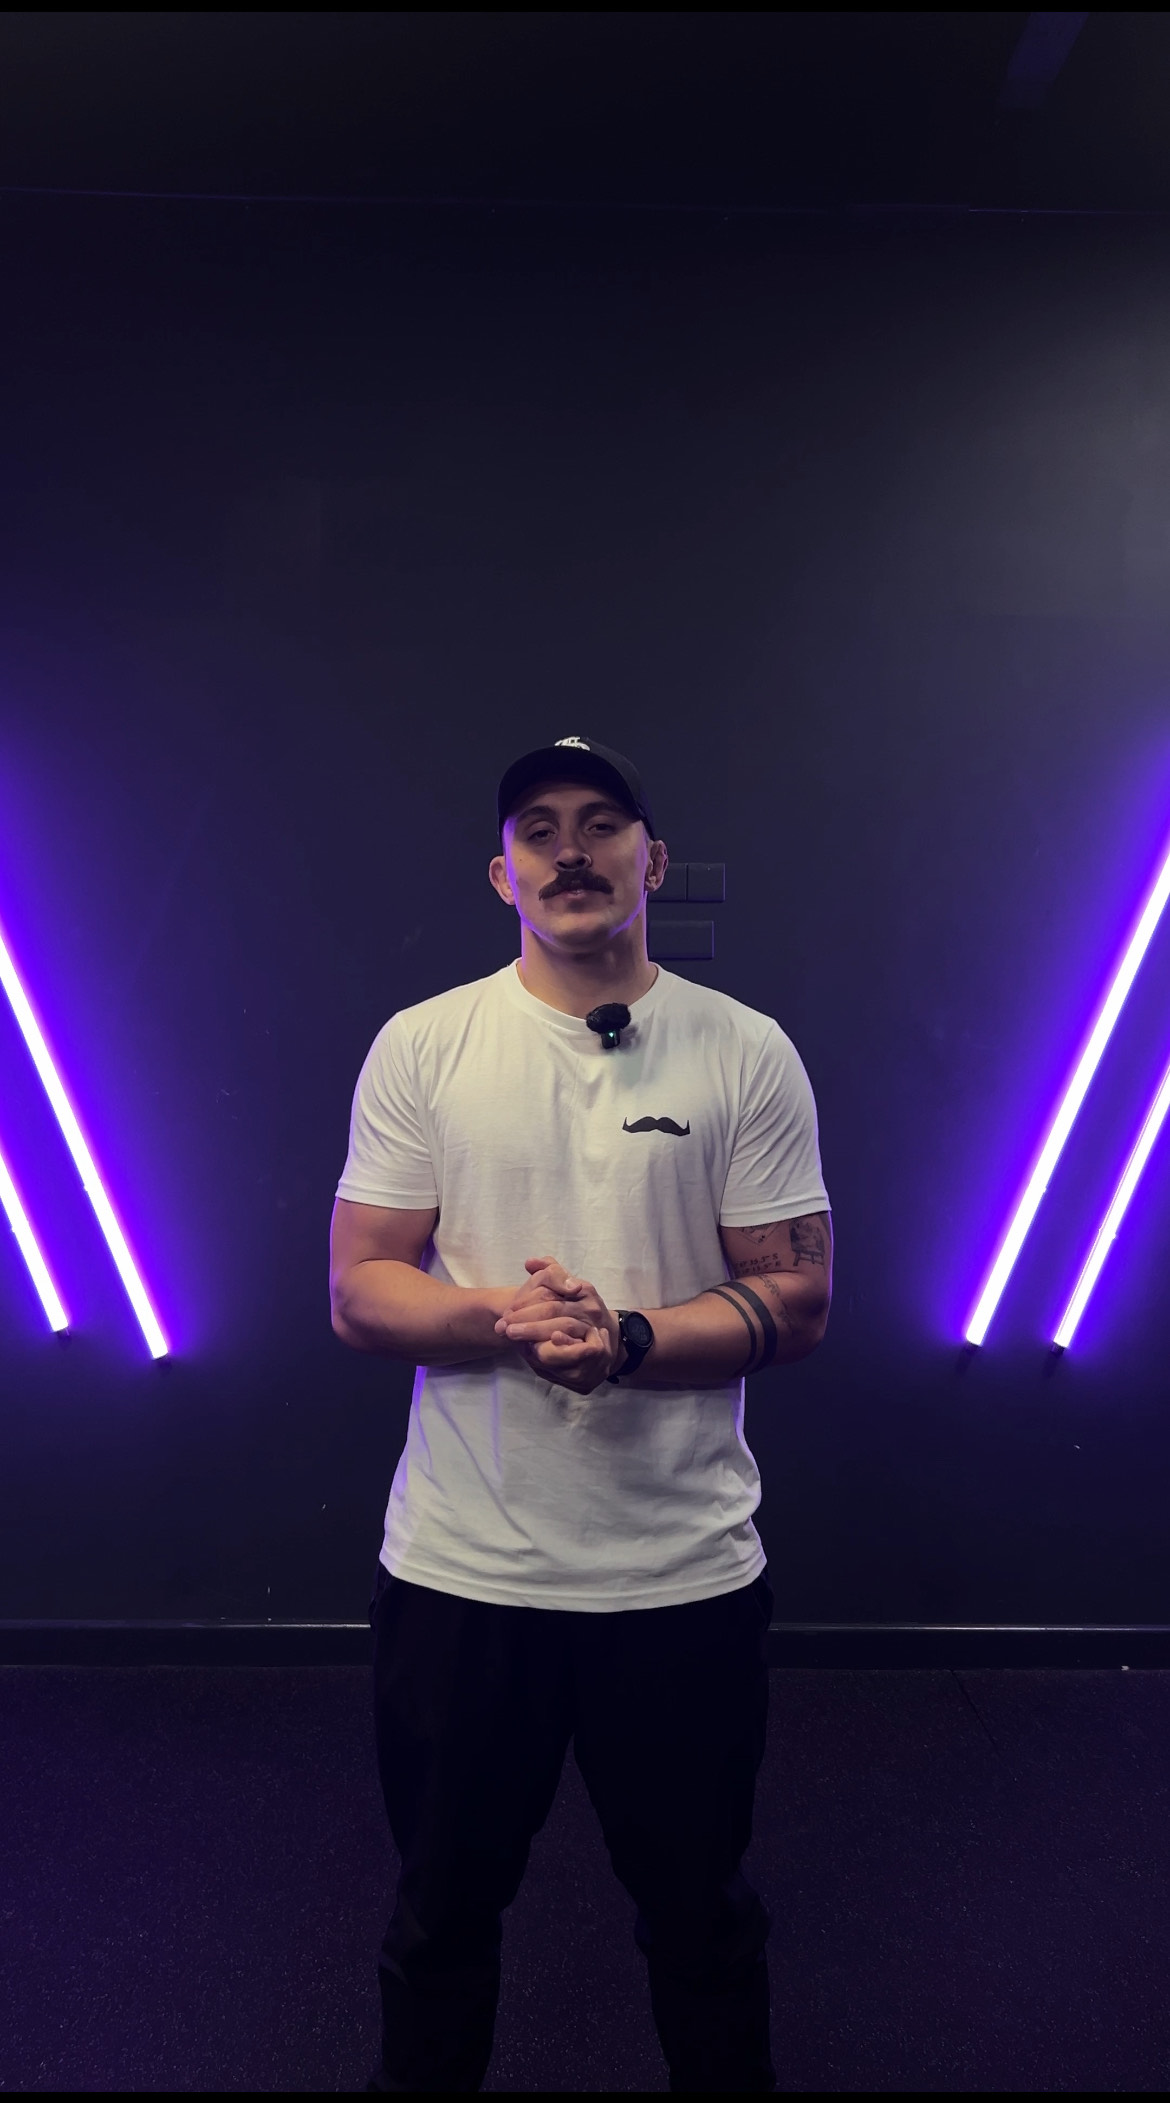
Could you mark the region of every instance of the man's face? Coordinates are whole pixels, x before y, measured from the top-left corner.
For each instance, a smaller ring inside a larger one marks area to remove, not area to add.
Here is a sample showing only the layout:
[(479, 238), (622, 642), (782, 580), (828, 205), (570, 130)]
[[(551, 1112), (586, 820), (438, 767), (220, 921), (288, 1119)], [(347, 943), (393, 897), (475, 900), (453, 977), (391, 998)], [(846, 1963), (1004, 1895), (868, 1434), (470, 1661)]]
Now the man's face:
[(550, 782), (529, 790), (505, 823), (502, 854), (494, 858), (488, 871), (493, 885), (504, 901), (515, 906), (523, 923), (543, 942), (566, 953), (585, 954), (601, 948), (638, 918), (648, 891), (659, 888), (668, 860), (663, 842), (650, 842), (642, 821), (596, 786)]

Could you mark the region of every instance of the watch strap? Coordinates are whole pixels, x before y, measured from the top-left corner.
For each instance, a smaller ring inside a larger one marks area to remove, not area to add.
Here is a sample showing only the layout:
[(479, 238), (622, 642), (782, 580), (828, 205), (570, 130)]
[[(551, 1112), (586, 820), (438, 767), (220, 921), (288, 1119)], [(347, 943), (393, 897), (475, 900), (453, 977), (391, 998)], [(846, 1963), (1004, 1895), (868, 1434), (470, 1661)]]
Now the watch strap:
[[(636, 1372), (652, 1347), (654, 1339), (652, 1329), (648, 1343), (636, 1344), (630, 1338), (627, 1325), (631, 1310), (617, 1309), (616, 1313), (619, 1327), (619, 1337), (627, 1355), (618, 1373), (608, 1376), (609, 1384), (616, 1384), (624, 1377)], [(648, 1331), (651, 1325), (642, 1318)]]

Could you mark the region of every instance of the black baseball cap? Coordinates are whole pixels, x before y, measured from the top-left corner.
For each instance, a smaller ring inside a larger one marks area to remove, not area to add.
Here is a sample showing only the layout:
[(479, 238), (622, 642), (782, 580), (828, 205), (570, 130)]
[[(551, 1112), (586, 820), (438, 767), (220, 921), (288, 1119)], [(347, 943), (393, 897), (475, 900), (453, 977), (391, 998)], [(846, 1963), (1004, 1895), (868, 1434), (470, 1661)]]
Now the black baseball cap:
[(602, 787), (643, 822), (652, 839), (657, 837), (649, 803), (638, 771), (626, 756), (592, 739), (572, 734), (528, 753), (511, 764), (500, 780), (497, 798), (501, 835), (505, 820), (526, 790), (540, 782), (556, 779), (587, 783)]

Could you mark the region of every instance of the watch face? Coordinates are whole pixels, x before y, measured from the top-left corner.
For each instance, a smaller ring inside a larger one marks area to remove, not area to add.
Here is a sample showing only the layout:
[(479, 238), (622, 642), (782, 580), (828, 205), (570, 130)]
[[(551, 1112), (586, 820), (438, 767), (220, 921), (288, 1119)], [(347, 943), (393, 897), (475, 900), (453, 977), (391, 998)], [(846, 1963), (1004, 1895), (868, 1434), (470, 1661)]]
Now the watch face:
[(651, 1324), (641, 1313), (629, 1312), (625, 1319), (625, 1337), (628, 1346), (638, 1350), (648, 1350), (654, 1342), (654, 1336)]

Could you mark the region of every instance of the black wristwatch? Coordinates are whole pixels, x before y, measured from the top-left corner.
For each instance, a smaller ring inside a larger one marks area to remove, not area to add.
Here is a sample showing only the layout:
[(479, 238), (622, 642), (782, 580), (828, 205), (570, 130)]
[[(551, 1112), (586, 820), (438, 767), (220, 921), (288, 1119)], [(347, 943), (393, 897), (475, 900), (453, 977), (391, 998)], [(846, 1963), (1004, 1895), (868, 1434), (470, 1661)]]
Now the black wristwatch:
[(622, 1378), (636, 1372), (655, 1342), (655, 1335), (651, 1324), (643, 1313), (616, 1309), (620, 1340), (624, 1347), (626, 1355), (619, 1372), (608, 1376), (610, 1383), (615, 1384)]

